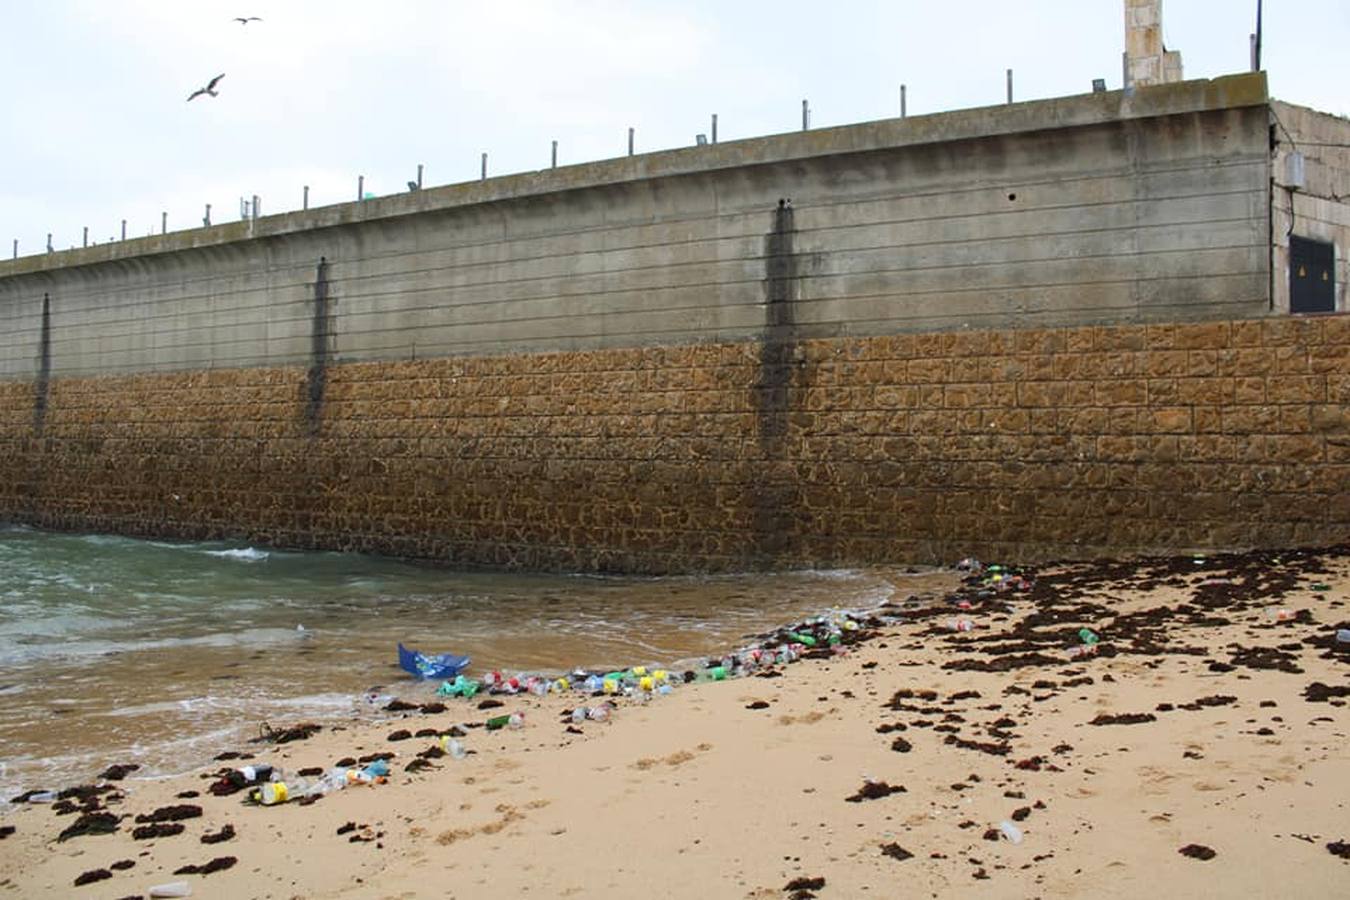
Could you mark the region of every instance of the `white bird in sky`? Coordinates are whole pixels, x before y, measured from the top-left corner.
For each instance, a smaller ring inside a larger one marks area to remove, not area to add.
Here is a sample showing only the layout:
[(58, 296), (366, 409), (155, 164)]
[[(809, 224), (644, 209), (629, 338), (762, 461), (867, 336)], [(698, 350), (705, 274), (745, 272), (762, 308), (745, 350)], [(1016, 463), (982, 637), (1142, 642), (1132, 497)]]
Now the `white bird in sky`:
[(199, 96), (204, 94), (213, 97), (219, 96), (215, 89), (217, 84), (226, 76), (222, 73), (213, 78), (205, 87), (197, 89), (187, 99), (189, 102)]
[(251, 16), (247, 17), (234, 17), (233, 21), (236, 21), (245, 26), (252, 21), (262, 21), (261, 17)]

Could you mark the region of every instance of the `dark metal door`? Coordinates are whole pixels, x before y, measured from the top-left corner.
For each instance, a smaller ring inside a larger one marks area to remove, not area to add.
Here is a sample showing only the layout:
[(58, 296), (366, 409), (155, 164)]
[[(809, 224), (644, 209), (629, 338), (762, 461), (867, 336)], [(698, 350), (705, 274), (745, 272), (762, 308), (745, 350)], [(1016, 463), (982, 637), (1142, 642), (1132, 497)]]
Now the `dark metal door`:
[(1335, 311), (1334, 244), (1291, 236), (1290, 241), (1290, 312), (1295, 313), (1327, 313)]

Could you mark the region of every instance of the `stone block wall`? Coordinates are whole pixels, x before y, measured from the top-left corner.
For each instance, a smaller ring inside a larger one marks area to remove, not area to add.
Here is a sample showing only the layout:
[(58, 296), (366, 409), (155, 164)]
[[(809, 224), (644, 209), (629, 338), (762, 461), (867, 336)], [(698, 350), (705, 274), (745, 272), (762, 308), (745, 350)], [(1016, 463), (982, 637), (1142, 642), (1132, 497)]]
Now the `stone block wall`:
[(192, 539), (223, 537), (282, 546), (381, 552), (471, 566), (658, 573), (949, 561), (965, 555), (1017, 561), (1143, 551), (1332, 543), (1350, 538), (1350, 316), (1007, 331), (964, 331), (808, 340), (779, 340), (349, 364), (326, 369), (260, 368), (0, 382), (0, 471), (16, 474), (0, 485), (0, 519), (49, 527)]

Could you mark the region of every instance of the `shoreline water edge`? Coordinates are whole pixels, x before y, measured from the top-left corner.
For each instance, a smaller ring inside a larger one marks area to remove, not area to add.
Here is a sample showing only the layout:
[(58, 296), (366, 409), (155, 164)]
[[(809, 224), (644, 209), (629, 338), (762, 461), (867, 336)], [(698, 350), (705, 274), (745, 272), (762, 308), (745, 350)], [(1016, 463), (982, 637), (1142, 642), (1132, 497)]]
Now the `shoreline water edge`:
[(778, 628), (682, 671), (639, 662), (626, 669), (515, 679), (510, 673), (403, 686), (376, 700), (388, 718), (374, 722), (271, 722), (254, 741), (222, 749), (209, 767), (183, 775), (138, 779), (134, 759), (81, 783), (8, 797), (0, 821), (0, 896), (464, 897), (636, 895), (767, 898), (951, 895), (975, 887), (988, 896), (1135, 896), (1164, 884), (1170, 894), (1334, 895), (1350, 880), (1350, 784), (1344, 779), (1350, 686), (1350, 546), (1111, 560), (1021, 568), (961, 561), (958, 587), (897, 594), (874, 610), (836, 611)]

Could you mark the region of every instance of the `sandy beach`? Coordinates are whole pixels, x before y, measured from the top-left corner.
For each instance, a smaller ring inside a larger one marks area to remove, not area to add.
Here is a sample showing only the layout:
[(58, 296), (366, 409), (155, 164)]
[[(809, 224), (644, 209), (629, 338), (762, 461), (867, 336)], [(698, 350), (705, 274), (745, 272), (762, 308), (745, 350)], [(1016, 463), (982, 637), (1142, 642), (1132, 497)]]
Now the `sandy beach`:
[[(145, 897), (152, 886), (185, 880), (193, 897), (723, 897), (734, 898), (951, 896), (977, 890), (981, 896), (1343, 896), (1350, 888), (1349, 751), (1350, 643), (1337, 643), (1336, 630), (1350, 628), (1350, 547), (1332, 549), (1110, 561), (950, 576), (942, 587), (896, 596), (831, 649), (824, 640), (791, 665), (765, 665), (720, 682), (702, 678), (648, 701), (620, 695), (608, 720), (572, 724), (571, 710), (602, 701), (579, 693), (448, 698), (444, 712), (406, 711), (381, 724), (326, 727), (303, 740), (220, 748), (226, 757), (199, 773), (160, 781), (96, 779), (61, 802), (11, 804), (0, 823), (0, 896)], [(330, 792), (314, 802), (263, 806), (208, 790), (233, 766), (267, 763), (292, 773), (392, 751), (388, 782)], [(462, 722), (467, 757), (437, 756), (438, 737)], [(524, 728), (488, 731), (481, 723), (510, 712), (524, 712)], [(83, 819), (88, 828), (116, 831), (58, 837)]]

